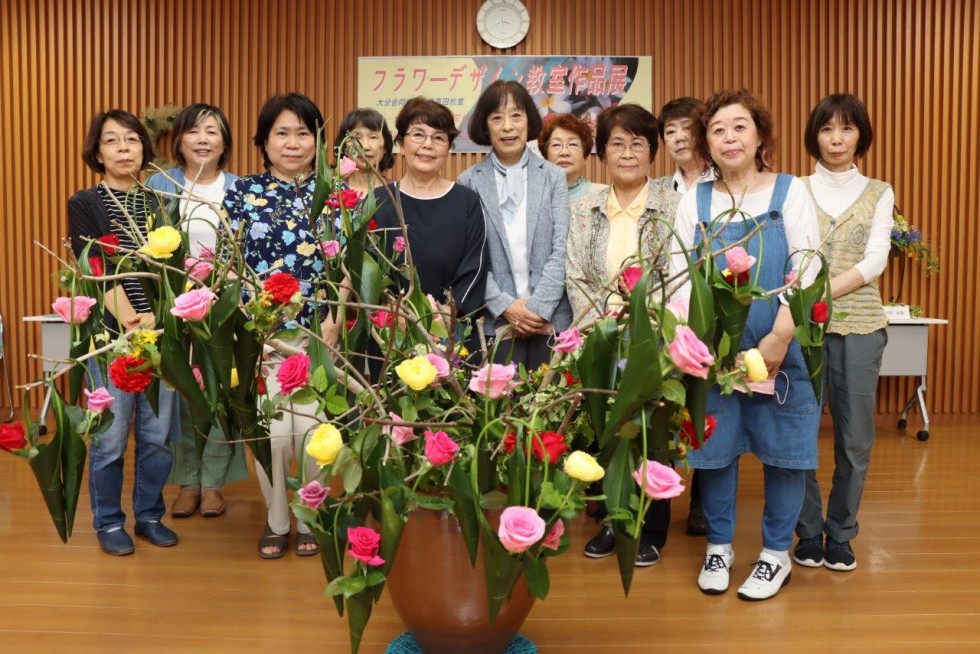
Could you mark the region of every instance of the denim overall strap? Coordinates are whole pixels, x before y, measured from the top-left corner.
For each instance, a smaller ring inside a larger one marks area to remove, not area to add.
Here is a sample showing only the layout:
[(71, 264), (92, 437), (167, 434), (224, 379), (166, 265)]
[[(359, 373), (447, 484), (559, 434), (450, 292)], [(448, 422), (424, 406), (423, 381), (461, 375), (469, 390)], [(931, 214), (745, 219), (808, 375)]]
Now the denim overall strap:
[[(697, 468), (715, 469), (727, 467), (743, 453), (752, 452), (767, 465), (797, 469), (816, 468), (816, 436), (820, 415), (799, 344), (793, 340), (776, 379), (777, 396), (757, 394), (750, 396), (739, 392), (723, 397), (715, 386), (709, 394), (707, 410), (719, 421), (715, 433), (702, 449), (691, 453), (689, 460)], [(758, 231), (742, 245), (749, 254), (759, 259), (751, 273), (762, 288), (771, 289), (782, 286), (790, 251), (785, 231), (785, 219), (782, 209), (793, 181), (792, 175), (777, 175), (768, 210), (752, 219), (732, 220), (711, 233), (713, 251), (740, 240), (758, 226)], [(781, 305), (776, 298), (752, 302), (739, 350), (756, 347), (771, 330)], [(710, 222), (710, 183), (698, 184), (698, 217), (701, 222)], [(717, 263), (725, 268), (724, 254)], [(695, 244), (701, 240), (699, 229), (695, 236)]]

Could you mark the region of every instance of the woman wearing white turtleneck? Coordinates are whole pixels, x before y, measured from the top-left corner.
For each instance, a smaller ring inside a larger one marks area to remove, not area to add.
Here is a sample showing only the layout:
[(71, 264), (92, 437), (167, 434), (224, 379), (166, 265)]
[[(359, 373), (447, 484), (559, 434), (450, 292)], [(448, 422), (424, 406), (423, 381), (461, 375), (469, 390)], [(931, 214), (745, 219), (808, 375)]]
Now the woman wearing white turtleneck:
[(854, 162), (869, 149), (874, 135), (865, 105), (852, 94), (835, 94), (822, 99), (810, 114), (805, 133), (806, 150), (818, 160), (813, 175), (803, 180), (813, 196), (823, 237), (834, 230), (823, 249), (830, 267), (834, 312), (826, 334), (826, 357), (829, 404), (834, 426), (835, 469), (825, 517), (815, 471), (808, 471), (805, 499), (796, 530), (799, 540), (792, 558), (801, 565), (847, 571), (856, 568), (856, 558), (849, 542), (858, 534), (857, 515), (873, 444), (875, 395), (888, 322), (884, 312), (877, 281), (885, 267), (890, 247), (894, 193), (887, 183), (861, 175)]

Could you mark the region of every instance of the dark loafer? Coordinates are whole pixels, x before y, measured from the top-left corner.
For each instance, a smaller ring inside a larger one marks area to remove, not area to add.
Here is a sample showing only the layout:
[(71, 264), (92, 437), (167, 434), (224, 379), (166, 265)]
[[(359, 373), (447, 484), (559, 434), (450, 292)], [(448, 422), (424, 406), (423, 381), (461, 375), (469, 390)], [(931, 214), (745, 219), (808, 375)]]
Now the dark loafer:
[(585, 556), (591, 558), (603, 558), (609, 556), (615, 552), (615, 539), (612, 526), (605, 525), (600, 532), (585, 545), (584, 550)]
[(158, 521), (144, 521), (136, 523), (135, 530), (135, 535), (145, 538), (152, 544), (159, 547), (169, 547), (177, 544), (178, 538), (175, 532), (163, 525)]
[(649, 544), (645, 544), (641, 542), (638, 549), (635, 561), (635, 567), (649, 567), (655, 565), (660, 562), (660, 555), (658, 549), (654, 546)]
[(121, 527), (108, 531), (97, 531), (97, 537), (100, 545), (105, 553), (115, 556), (122, 556), (134, 553), (134, 542), (127, 532)]
[(693, 536), (705, 536), (707, 531), (707, 526), (701, 502), (698, 500), (691, 500), (690, 509), (686, 527), (687, 534)]

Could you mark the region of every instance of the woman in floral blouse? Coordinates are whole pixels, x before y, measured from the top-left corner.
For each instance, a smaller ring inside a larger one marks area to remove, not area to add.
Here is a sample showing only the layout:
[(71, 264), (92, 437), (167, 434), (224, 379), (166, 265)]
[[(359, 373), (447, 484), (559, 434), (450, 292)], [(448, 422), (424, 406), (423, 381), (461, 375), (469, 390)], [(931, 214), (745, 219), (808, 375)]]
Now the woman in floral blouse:
[[(308, 215), (315, 184), (316, 129), (325, 122), (318, 107), (304, 95), (292, 93), (270, 97), (260, 112), (254, 142), (262, 153), (266, 172), (240, 178), (229, 189), (224, 200), (232, 229), (239, 232), (244, 262), (264, 279), (272, 271), (289, 273), (300, 281), (300, 292), (306, 297), (318, 295), (318, 283), (327, 279), (318, 237)], [(280, 558), (288, 550), (291, 515), (288, 505), (286, 481), (293, 456), (301, 459), (308, 431), (316, 424), (313, 419), (287, 412), (284, 418), (270, 425), (273, 476), (271, 481), (261, 466), (255, 466), (268, 511), (267, 526), (258, 544), (261, 558)], [(315, 539), (303, 523), (298, 523), (297, 550), (299, 556), (312, 556), (318, 552)], [(296, 323), (309, 328), (313, 319), (313, 305), (308, 303), (295, 318)], [(277, 360), (270, 365), (267, 386), (269, 394), (279, 391), (275, 375), (278, 364)], [(329, 340), (336, 340), (336, 326), (326, 319), (320, 325), (321, 333)], [(307, 462), (307, 478), (313, 478), (318, 472), (314, 461)]]

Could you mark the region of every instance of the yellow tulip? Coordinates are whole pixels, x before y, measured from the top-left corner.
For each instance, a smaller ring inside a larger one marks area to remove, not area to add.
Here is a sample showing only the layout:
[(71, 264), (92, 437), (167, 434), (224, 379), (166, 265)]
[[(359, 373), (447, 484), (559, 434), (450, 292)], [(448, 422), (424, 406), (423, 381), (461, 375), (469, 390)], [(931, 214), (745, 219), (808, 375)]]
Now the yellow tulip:
[(169, 258), (172, 253), (180, 247), (181, 243), (181, 232), (174, 228), (169, 226), (164, 226), (152, 231), (147, 234), (147, 243), (139, 251), (154, 258), (161, 259)]
[(239, 384), (239, 378), (237, 368), (232, 368), (230, 378), (230, 388), (236, 388)]
[(566, 474), (575, 479), (586, 483), (590, 483), (602, 479), (605, 473), (604, 468), (597, 462), (595, 458), (583, 451), (574, 451), (567, 456), (564, 465), (564, 470)]
[(753, 382), (760, 382), (766, 380), (769, 374), (765, 361), (760, 351), (756, 348), (752, 348), (744, 353), (743, 361), (746, 367), (749, 380)]
[(323, 423), (313, 433), (306, 447), (306, 453), (315, 459), (317, 463), (321, 468), (332, 464), (336, 459), (344, 444), (339, 430), (333, 424)]
[(436, 378), (438, 372), (435, 366), (424, 356), (418, 356), (404, 361), (395, 368), (398, 377), (408, 386), (416, 391), (420, 391), (431, 385)]

